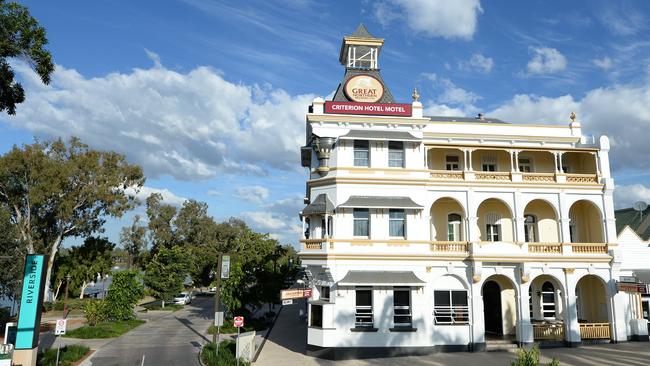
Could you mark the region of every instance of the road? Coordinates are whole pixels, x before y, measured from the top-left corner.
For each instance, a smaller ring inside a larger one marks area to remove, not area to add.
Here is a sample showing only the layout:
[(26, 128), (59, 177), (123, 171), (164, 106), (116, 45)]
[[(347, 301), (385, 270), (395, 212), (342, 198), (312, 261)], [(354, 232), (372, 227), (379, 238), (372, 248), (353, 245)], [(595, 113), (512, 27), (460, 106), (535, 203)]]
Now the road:
[(102, 366), (119, 366), (141, 365), (144, 355), (144, 365), (199, 365), (198, 356), (201, 346), (210, 340), (206, 332), (213, 318), (213, 297), (196, 297), (191, 304), (181, 310), (161, 315), (159, 311), (144, 315), (151, 320), (103, 346), (83, 365)]

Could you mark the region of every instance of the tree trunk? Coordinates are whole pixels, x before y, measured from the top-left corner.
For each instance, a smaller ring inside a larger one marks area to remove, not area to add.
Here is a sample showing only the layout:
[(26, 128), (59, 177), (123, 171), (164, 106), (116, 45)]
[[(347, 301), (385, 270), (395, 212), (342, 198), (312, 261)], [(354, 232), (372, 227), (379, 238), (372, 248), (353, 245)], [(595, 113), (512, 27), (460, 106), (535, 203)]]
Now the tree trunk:
[(81, 292), (79, 298), (79, 299), (83, 299), (84, 297), (84, 292), (87, 287), (90, 284), (85, 281), (84, 281), (81, 287)]
[(60, 290), (61, 287), (63, 283), (63, 280), (60, 280), (55, 293), (54, 296), (53, 301), (57, 301), (56, 300), (58, 297)]
[(47, 265), (47, 269), (45, 283), (44, 301), (52, 301), (52, 291), (50, 285), (50, 280), (52, 272), (54, 262), (59, 246), (61, 242), (62, 236), (63, 235), (59, 234), (53, 244), (50, 250), (49, 259)]

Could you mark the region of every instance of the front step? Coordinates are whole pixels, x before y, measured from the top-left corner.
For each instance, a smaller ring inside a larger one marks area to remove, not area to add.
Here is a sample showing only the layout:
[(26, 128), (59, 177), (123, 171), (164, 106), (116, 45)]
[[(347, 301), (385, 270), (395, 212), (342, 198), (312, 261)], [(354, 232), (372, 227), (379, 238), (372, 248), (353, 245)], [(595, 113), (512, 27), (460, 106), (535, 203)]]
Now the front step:
[(487, 340), (486, 343), (486, 352), (509, 352), (513, 353), (517, 352), (518, 348), (517, 344), (509, 340)]

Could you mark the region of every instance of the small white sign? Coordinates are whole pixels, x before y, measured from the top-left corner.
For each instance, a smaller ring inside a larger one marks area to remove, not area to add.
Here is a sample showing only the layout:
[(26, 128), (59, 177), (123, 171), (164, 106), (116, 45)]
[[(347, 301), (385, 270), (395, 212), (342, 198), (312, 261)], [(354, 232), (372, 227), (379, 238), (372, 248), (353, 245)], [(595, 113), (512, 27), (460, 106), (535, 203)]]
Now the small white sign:
[(214, 325), (217, 326), (223, 326), (224, 320), (224, 312), (222, 311), (217, 311), (219, 312), (215, 312), (215, 318)]
[(253, 360), (255, 353), (255, 331), (249, 331), (251, 332), (246, 332), (239, 335), (236, 340), (236, 358), (242, 358), (245, 362), (250, 362)]
[(55, 335), (65, 335), (66, 333), (67, 319), (58, 319), (56, 322)]
[(285, 299), (287, 300), (282, 300), (282, 305), (291, 305), (293, 304), (293, 300), (291, 299)]
[(221, 274), (221, 278), (223, 279), (227, 279), (229, 278), (230, 266), (230, 256), (226, 255), (222, 256)]

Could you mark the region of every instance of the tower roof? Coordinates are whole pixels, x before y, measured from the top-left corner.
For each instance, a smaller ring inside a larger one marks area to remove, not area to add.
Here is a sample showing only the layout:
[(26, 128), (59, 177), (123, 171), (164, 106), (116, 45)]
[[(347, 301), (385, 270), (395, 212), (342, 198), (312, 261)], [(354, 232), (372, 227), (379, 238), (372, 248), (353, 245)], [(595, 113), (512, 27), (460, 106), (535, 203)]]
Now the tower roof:
[(370, 38), (377, 39), (377, 38), (371, 35), (363, 23), (360, 23), (354, 33), (353, 33), (348, 37), (363, 38)]

